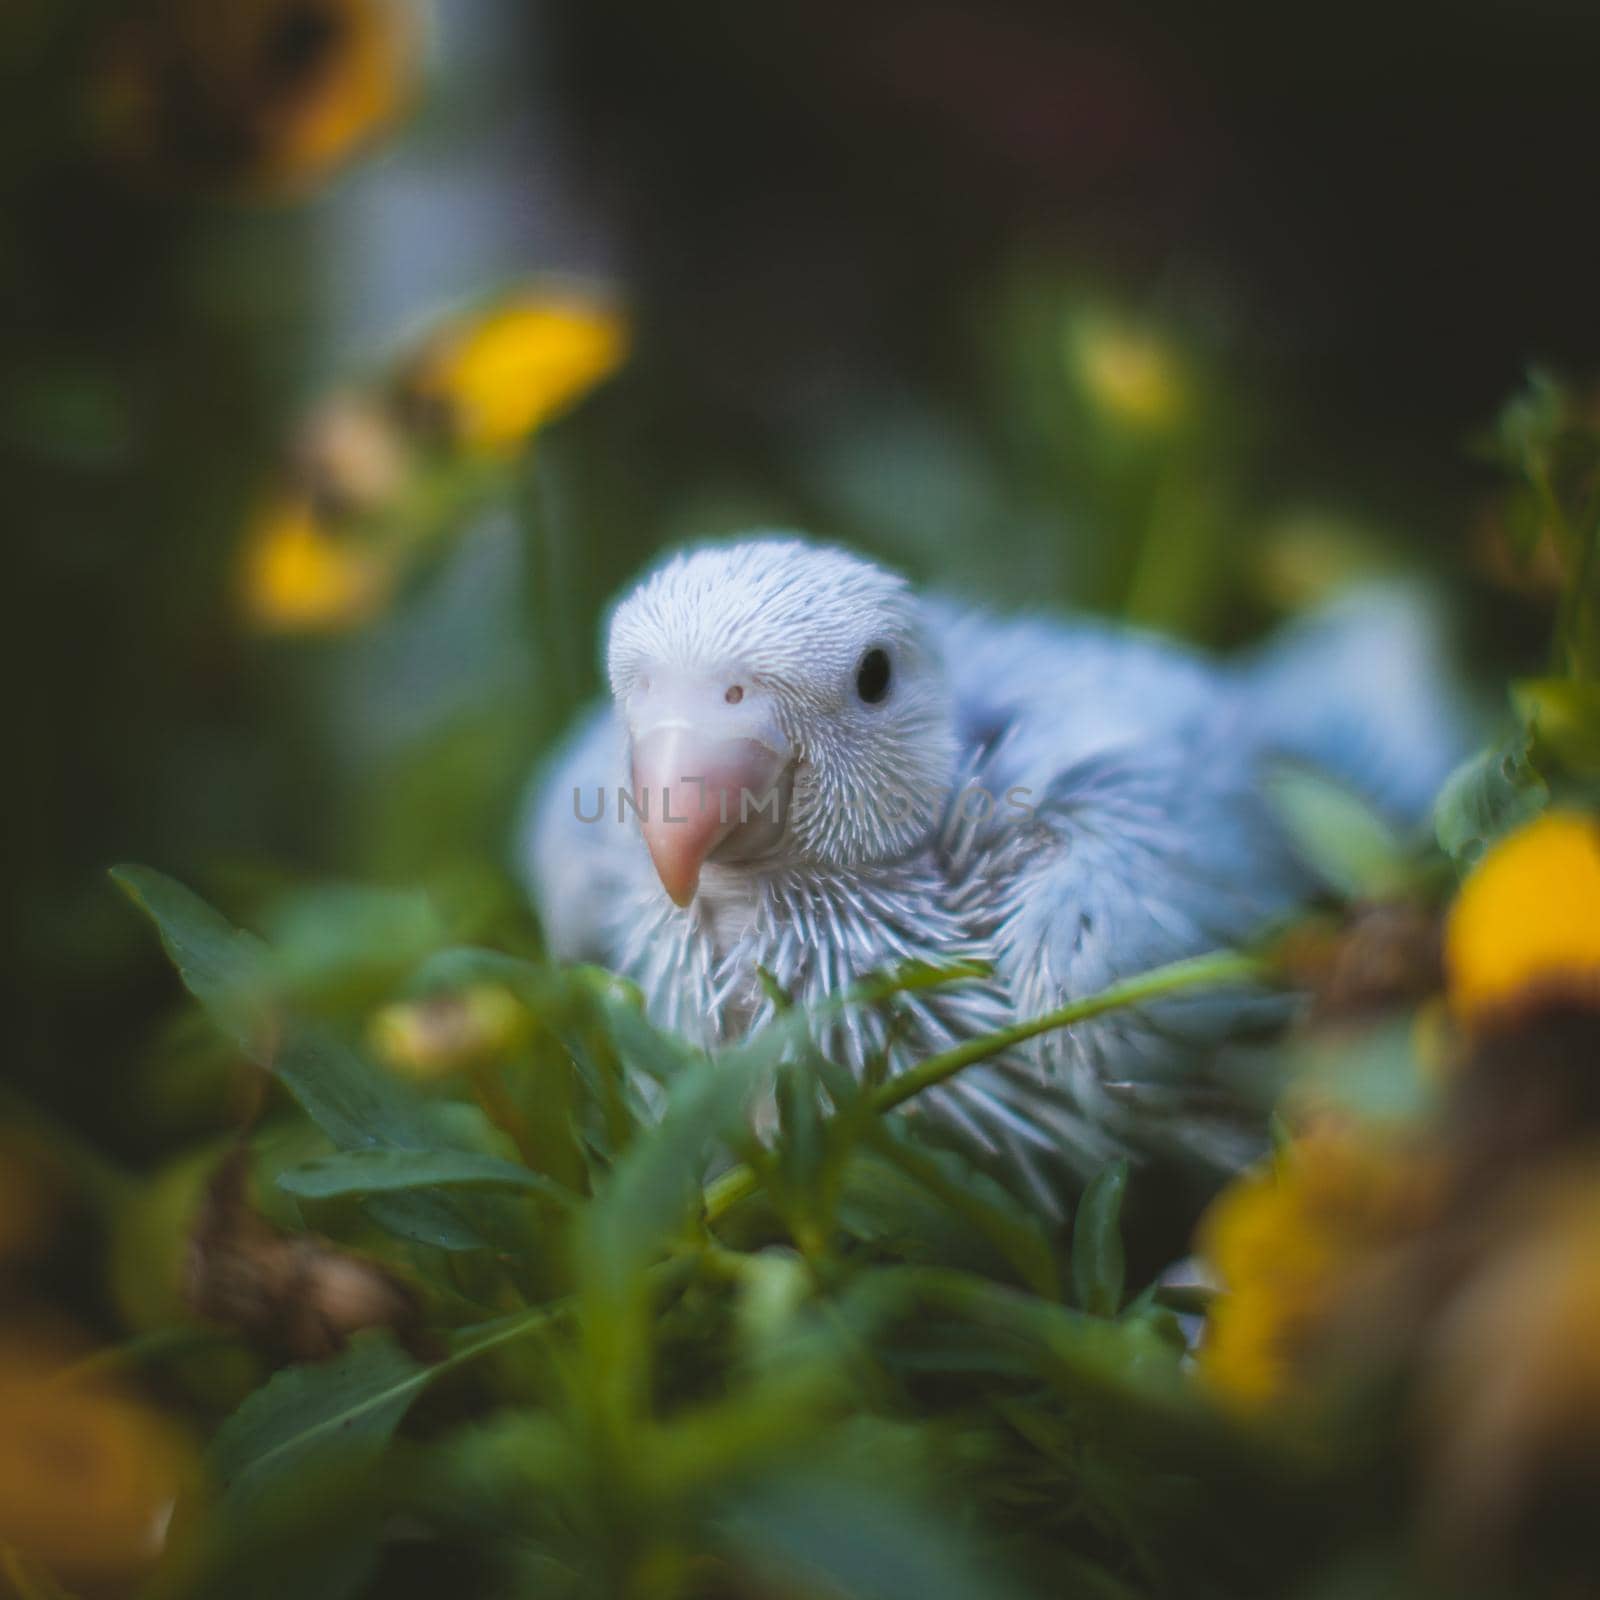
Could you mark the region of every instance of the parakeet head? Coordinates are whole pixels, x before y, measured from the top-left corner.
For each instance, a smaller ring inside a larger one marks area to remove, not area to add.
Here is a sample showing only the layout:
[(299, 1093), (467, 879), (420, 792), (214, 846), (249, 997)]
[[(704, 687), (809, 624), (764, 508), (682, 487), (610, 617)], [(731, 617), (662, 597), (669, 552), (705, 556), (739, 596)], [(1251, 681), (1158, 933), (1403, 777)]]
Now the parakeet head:
[(689, 904), (705, 864), (746, 869), (778, 865), (858, 866), (901, 856), (928, 836), (951, 781), (956, 748), (941, 663), (905, 579), (840, 550), (775, 536), (693, 550), (666, 561), (618, 606), (612, 618), (607, 658), (612, 692), (626, 729), (640, 825), (663, 885), (677, 904)]

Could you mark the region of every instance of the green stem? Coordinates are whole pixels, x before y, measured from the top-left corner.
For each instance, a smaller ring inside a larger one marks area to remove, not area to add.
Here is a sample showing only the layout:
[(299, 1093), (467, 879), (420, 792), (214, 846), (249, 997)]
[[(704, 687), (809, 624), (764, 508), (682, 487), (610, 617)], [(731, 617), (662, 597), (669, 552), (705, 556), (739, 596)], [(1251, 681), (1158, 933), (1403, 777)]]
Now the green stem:
[(889, 1080), (874, 1093), (871, 1104), (874, 1111), (890, 1110), (930, 1088), (943, 1083), (968, 1066), (982, 1062), (1032, 1038), (1113, 1011), (1192, 988), (1259, 979), (1263, 969), (1257, 958), (1235, 952), (1218, 952), (1165, 965), (1033, 1018), (946, 1051)]
[[(462, 1366), (482, 1355), (540, 1329), (559, 1323), (581, 1309), (580, 1297), (573, 1295), (548, 1304), (513, 1314), (488, 1325), (471, 1329), (443, 1358), (423, 1370), (430, 1378)], [(701, 1264), (703, 1251), (672, 1255), (646, 1272), (653, 1292), (658, 1294), (671, 1292), (689, 1280)]]
[[(869, 1109), (877, 1115), (894, 1109), (970, 1067), (990, 1059), (1029, 1039), (1114, 1011), (1194, 988), (1258, 980), (1264, 971), (1257, 957), (1226, 950), (1172, 963), (1112, 985), (1099, 992), (936, 1055), (877, 1087), (868, 1098)], [(759, 1178), (751, 1167), (743, 1165), (731, 1169), (709, 1184), (704, 1195), (704, 1219), (715, 1222), (759, 1189)]]

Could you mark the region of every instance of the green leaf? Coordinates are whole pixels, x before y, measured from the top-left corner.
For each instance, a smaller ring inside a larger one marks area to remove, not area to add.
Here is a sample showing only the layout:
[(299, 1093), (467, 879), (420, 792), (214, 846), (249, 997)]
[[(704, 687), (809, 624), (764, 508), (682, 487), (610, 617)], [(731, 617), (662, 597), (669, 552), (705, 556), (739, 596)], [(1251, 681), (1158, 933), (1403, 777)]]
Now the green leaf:
[(441, 1150), (421, 1152), (399, 1149), (359, 1149), (310, 1160), (281, 1171), (275, 1180), (280, 1188), (299, 1197), (317, 1199), (444, 1187), (474, 1189), (505, 1189), (538, 1193), (566, 1204), (573, 1201), (571, 1193), (528, 1169), (498, 1158), (469, 1151)]
[(560, 1305), (539, 1308), (459, 1331), (448, 1357), (425, 1366), (401, 1350), (386, 1331), (357, 1334), (343, 1353), (328, 1362), (286, 1367), (255, 1392), (220, 1426), (208, 1459), (226, 1510), (243, 1513), (333, 1460), (344, 1474), (369, 1468), (381, 1455), (413, 1401), (434, 1380), (485, 1353), (545, 1328), (568, 1308)]
[[(238, 930), (186, 888), (152, 869), (122, 866), (113, 876), (153, 921), (180, 977), (214, 1022), (255, 1061), (275, 1075), (335, 1145), (346, 1151), (376, 1148), (413, 1152), (464, 1150), (488, 1153), (493, 1131), (481, 1114), (424, 1098), (413, 1087), (365, 1059), (327, 1027), (270, 1010), (272, 951), (261, 940)], [(398, 1193), (373, 1199), (367, 1208), (375, 1220), (399, 1236), (451, 1251), (525, 1247), (523, 1221), (492, 1199), (454, 1201), (443, 1196)]]
[(183, 1593), (239, 1595), (240, 1600), (275, 1600), (287, 1593), (306, 1600), (341, 1600), (363, 1588), (376, 1564), (386, 1516), (377, 1468), (412, 1403), (435, 1379), (496, 1348), (544, 1329), (565, 1307), (536, 1309), (457, 1333), (451, 1354), (427, 1367), (398, 1350), (387, 1333), (360, 1334), (338, 1358), (326, 1363), (286, 1368), (259, 1389), (224, 1423), (214, 1439), (209, 1463), (221, 1497), (203, 1549), (200, 1581)]
[(703, 1404), (679, 1409), (658, 1428), (637, 1474), (644, 1491), (659, 1501), (691, 1499), (733, 1485), (744, 1486), (757, 1471), (794, 1458), (802, 1450), (819, 1442), (834, 1426), (852, 1391), (848, 1361), (837, 1337), (788, 1341), (782, 1359), (767, 1362), (752, 1381), (741, 1383), (728, 1394)]
[(1386, 822), (1352, 791), (1323, 774), (1296, 767), (1284, 767), (1273, 772), (1266, 787), (1271, 802), (1301, 855), (1327, 884), (1346, 899), (1382, 898), (1395, 892), (1409, 880), (1412, 871), (1408, 851)]
[(1112, 1320), (1054, 1304), (969, 1274), (934, 1268), (880, 1269), (875, 1275), (883, 1292), (896, 1285), (903, 1295), (921, 1304), (916, 1328), (920, 1337), (934, 1323), (949, 1326), (951, 1319), (984, 1335), (997, 1353), (1015, 1349), (1036, 1374), (1075, 1406), (1094, 1406), (1123, 1431), (1137, 1426), (1142, 1433), (1212, 1437), (1216, 1418), (1198, 1400), (1182, 1369), (1182, 1353), (1144, 1319)]
[(1435, 804), (1434, 823), (1437, 840), (1447, 855), (1463, 870), (1474, 864), (1493, 841), (1540, 814), (1549, 802), (1549, 789), (1529, 760), (1527, 735), (1519, 735), (1508, 744), (1488, 749), (1464, 763), (1446, 781)]
[(671, 1083), (690, 1065), (703, 1059), (702, 1055), (681, 1039), (655, 1026), (632, 998), (616, 993), (606, 993), (597, 997), (599, 1013), (620, 1059), (630, 1073), (645, 1075), (661, 1084)]
[(1071, 1270), (1075, 1296), (1080, 1307), (1095, 1316), (1114, 1317), (1121, 1304), (1124, 1287), (1125, 1263), (1120, 1227), (1120, 1215), (1128, 1179), (1128, 1162), (1119, 1159), (1102, 1168), (1085, 1188), (1074, 1219)]
[(585, 1193), (589, 1185), (585, 1153), (577, 1128), (580, 1106), (578, 1069), (556, 1040), (546, 1034), (534, 1038), (527, 1052), (503, 1069), (508, 1092), (525, 1119), (520, 1139), (528, 1164), (569, 1193)]
[(327, 1363), (286, 1367), (253, 1393), (221, 1427), (213, 1444), (209, 1462), (226, 1510), (244, 1516), (281, 1486), (291, 1486), (326, 1458), (336, 1458), (342, 1474), (356, 1474), (369, 1468), (381, 1455), (409, 1406), (438, 1370), (421, 1365), (399, 1348), (386, 1332), (358, 1335), (344, 1352)]
[(753, 1079), (726, 1060), (704, 1057), (681, 1071), (671, 1085), (659, 1121), (639, 1129), (594, 1198), (578, 1215), (574, 1250), (583, 1315), (582, 1370), (590, 1410), (616, 1450), (627, 1450), (641, 1413), (648, 1405), (655, 1352), (651, 1308), (658, 1289), (650, 1268), (700, 1211), (705, 1164), (713, 1138), (727, 1130), (753, 1088)]
[(111, 869), (110, 877), (154, 923), (164, 948), (184, 983), (219, 1029), (252, 1059), (258, 1059), (271, 1045), (270, 1006), (272, 990), (271, 953), (267, 945), (252, 934), (237, 929), (185, 886), (151, 868), (127, 863)]
[(868, 975), (859, 981), (852, 992), (854, 1000), (866, 1003), (882, 1001), (901, 994), (913, 994), (986, 979), (993, 974), (991, 963), (975, 960), (936, 964), (920, 961), (908, 961), (879, 974)]
[(284, 987), (289, 992), (359, 1004), (377, 1001), (445, 939), (448, 931), (429, 896), (423, 890), (343, 883), (313, 885), (275, 898), (265, 912), (264, 930)]
[[(376, 1069), (325, 1027), (270, 1016), (266, 1006), (274, 952), (255, 936), (235, 928), (184, 886), (146, 867), (118, 867), (112, 875), (151, 919), (183, 982), (212, 1019), (258, 1063), (279, 1077), (328, 1136), (345, 1149), (377, 1144), (422, 1149), (440, 1142), (436, 1108), (393, 1075)], [(248, 1014), (251, 1026), (241, 1026), (241, 1016)]]
[(775, 1175), (789, 1196), (802, 1198), (811, 1203), (820, 1202), (821, 1179), (828, 1157), (827, 1126), (819, 1100), (819, 1083), (816, 1075), (804, 1060), (784, 1062), (778, 1070), (775, 1086), (779, 1131), (776, 1153)]
[(1013, 1600), (1024, 1592), (998, 1568), (996, 1557), (963, 1537), (950, 1517), (918, 1504), (883, 1482), (853, 1482), (830, 1475), (798, 1473), (770, 1480), (744, 1497), (721, 1518), (722, 1539), (746, 1566), (789, 1589), (808, 1594), (822, 1592), (848, 1600)]
[(712, 1141), (731, 1126), (756, 1086), (737, 1060), (704, 1057), (676, 1076), (657, 1124), (642, 1131), (613, 1169), (608, 1180), (581, 1218), (582, 1250), (588, 1280), (616, 1284), (645, 1268), (699, 1208), (703, 1170)]
[(315, 1123), (342, 1149), (357, 1149), (373, 1145), (412, 1150), (463, 1146), (461, 1135), (446, 1124), (437, 1107), (395, 1075), (377, 1067), (327, 1028), (312, 1023), (291, 1023), (278, 1054), (264, 1063), (288, 1088)]
[(562, 1418), (549, 1412), (505, 1404), (481, 1420), (461, 1426), (434, 1442), (416, 1463), (421, 1492), (431, 1512), (483, 1531), (515, 1529), (519, 1542), (546, 1524), (560, 1521), (563, 1496), (571, 1490), (574, 1443)]
[[(269, 1065), (315, 1123), (345, 1152), (385, 1149), (415, 1160), (443, 1152), (485, 1153), (493, 1137), (487, 1119), (467, 1108), (426, 1100), (406, 1083), (369, 1062), (329, 1032), (313, 1024), (290, 1023), (281, 1049)], [(401, 1192), (375, 1195), (365, 1206), (375, 1221), (403, 1238), (455, 1252), (494, 1248), (517, 1250), (527, 1247), (525, 1224), (519, 1216), (505, 1212), (505, 1201)]]
[[(881, 1120), (869, 1126), (868, 1139), (872, 1148), (989, 1242), (1024, 1283), (1047, 1300), (1060, 1299), (1060, 1284), (1055, 1258), (1037, 1217), (955, 1152), (930, 1148), (918, 1143), (907, 1130)], [(860, 1216), (858, 1190), (846, 1216)]]

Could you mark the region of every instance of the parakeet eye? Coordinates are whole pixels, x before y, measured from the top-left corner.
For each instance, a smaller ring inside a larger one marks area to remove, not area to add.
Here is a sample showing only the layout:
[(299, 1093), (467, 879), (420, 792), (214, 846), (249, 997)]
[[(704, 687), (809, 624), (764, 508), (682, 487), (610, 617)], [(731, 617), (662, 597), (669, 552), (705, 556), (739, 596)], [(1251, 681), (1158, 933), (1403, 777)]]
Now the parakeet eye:
[(856, 679), (857, 691), (861, 700), (869, 704), (879, 703), (885, 699), (889, 690), (891, 675), (891, 665), (887, 652), (881, 648), (873, 647), (866, 652), (859, 663)]

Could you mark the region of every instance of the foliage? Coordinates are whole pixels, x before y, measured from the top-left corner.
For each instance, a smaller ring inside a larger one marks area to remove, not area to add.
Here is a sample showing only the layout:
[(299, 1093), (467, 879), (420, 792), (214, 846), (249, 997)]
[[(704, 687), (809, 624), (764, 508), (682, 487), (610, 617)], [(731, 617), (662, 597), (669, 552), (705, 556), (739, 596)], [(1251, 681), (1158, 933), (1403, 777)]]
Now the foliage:
[[(335, 1359), (283, 1367), (219, 1428), (208, 1458), (218, 1503), (185, 1556), (202, 1587), (353, 1593), (382, 1559), (382, 1528), (400, 1509), (449, 1548), (470, 1536), (476, 1565), (506, 1584), (540, 1571), (552, 1593), (719, 1593), (779, 1572), (797, 1592), (966, 1595), (1039, 1592), (1040, 1562), (1115, 1594), (1128, 1582), (1164, 1584), (1200, 1530), (1174, 1520), (1153, 1549), (1122, 1500), (1134, 1440), (1108, 1421), (1125, 1414), (1131, 1434), (1156, 1429), (1174, 1470), (1235, 1446), (1184, 1387), (1182, 1333), (1149, 1293), (1127, 1302), (1119, 1213), (1129, 1171), (1110, 1167), (1085, 1192), (1068, 1247), (957, 1157), (905, 1139), (891, 1111), (912, 1093), (883, 1094), (790, 1061), (788, 1028), (715, 1058), (689, 1055), (651, 1028), (626, 990), (607, 978), (449, 946), (426, 954), (396, 981), (399, 994), (491, 969), (527, 1011), (530, 1025), (499, 1058), (417, 1087), (365, 1053), (360, 1014), (319, 1014), (293, 964), (160, 874), (124, 867), (117, 878), (153, 921), (187, 988), (254, 1066), (269, 1073), (316, 1128), (323, 1149), (277, 1167), (271, 1181), (326, 1236), (376, 1251), (417, 1289), (444, 1344), (424, 1357), (402, 1349), (391, 1326), (359, 1330)], [(1193, 962), (1128, 987), (1134, 998), (1227, 975), (1233, 967)], [(1043, 1533), (1006, 1508), (1022, 1461), (1029, 1503), (1056, 1502)], [(260, 1168), (291, 1112), (274, 1104), (255, 1134)], [(751, 1133), (757, 1103), (776, 1097), (778, 1134), (768, 1143)], [(1002, 1046), (985, 1040), (921, 1079), (923, 1087)], [(1101, 1420), (1068, 1449), (1075, 1417)], [(880, 1003), (899, 986), (888, 982), (859, 1003)], [(555, 1115), (537, 1143), (524, 1130)], [(427, 1401), (426, 1429), (407, 1426)]]

